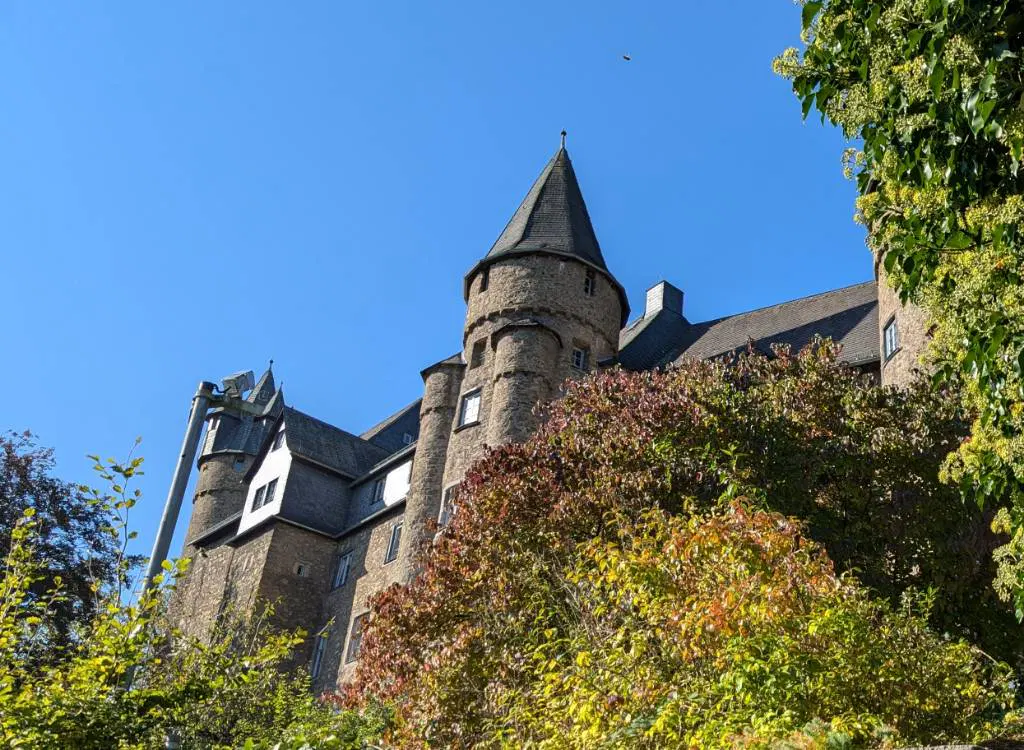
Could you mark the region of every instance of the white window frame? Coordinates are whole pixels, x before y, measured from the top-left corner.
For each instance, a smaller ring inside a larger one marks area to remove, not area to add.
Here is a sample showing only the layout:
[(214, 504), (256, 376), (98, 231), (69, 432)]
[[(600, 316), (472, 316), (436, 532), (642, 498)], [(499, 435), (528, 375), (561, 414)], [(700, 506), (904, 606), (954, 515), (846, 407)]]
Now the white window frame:
[(380, 477), (372, 481), (370, 492), (370, 500), (371, 504), (375, 504), (384, 500), (386, 483), (386, 477)]
[[(458, 427), (461, 427), (478, 423), (482, 397), (482, 391), (478, 388), (463, 395), (460, 402), (459, 419)], [(469, 417), (472, 409), (472, 417)]]
[(597, 280), (595, 271), (592, 269), (587, 269), (584, 281), (584, 295), (587, 297), (594, 297), (596, 293), (596, 284)]
[(585, 347), (575, 346), (572, 351), (572, 367), (577, 370), (582, 371), (587, 371), (589, 364), (589, 350)]
[(251, 507), (251, 511), (255, 511), (264, 506), (263, 498), (265, 497), (266, 489), (266, 485), (263, 485), (256, 490)]
[(898, 352), (900, 348), (899, 331), (896, 318), (894, 315), (886, 324), (883, 329), (883, 359), (887, 361)]
[(403, 445), (410, 445), (415, 442), (415, 438), (413, 434), (407, 432), (403, 434)]
[(441, 506), (438, 519), (438, 526), (443, 529), (449, 525), (454, 517), (457, 510), (455, 491), (458, 485), (453, 485), (443, 490)]
[(392, 525), (388, 544), (386, 550), (383, 564), (386, 565), (394, 561), (398, 558), (403, 524), (403, 521), (399, 521)]
[(338, 557), (332, 581), (332, 589), (337, 589), (342, 587), (347, 583), (349, 576), (351, 566), (352, 552), (346, 552)]
[(314, 679), (318, 677), (322, 667), (322, 663), (328, 639), (325, 633), (322, 631), (316, 635), (316, 641), (314, 648), (311, 664), (310, 673), (311, 678)]
[(345, 655), (345, 663), (348, 664), (358, 660), (361, 647), (361, 643), (364, 627), (364, 621), (369, 612), (364, 612), (354, 616), (350, 625), (348, 643)]

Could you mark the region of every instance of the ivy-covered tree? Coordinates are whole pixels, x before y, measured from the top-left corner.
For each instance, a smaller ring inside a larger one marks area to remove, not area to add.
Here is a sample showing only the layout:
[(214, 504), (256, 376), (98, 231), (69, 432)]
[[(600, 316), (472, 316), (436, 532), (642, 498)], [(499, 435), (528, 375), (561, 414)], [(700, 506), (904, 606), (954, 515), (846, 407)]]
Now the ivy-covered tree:
[(1013, 700), (1006, 666), (995, 666), (977, 647), (1012, 661), (1020, 652), (1022, 635), (1009, 609), (991, 590), (993, 536), (986, 515), (937, 480), (939, 464), (965, 432), (956, 399), (924, 387), (902, 391), (880, 388), (840, 363), (837, 349), (821, 341), (796, 356), (780, 348), (772, 358), (749, 353), (731, 362), (691, 362), (665, 373), (608, 372), (569, 386), (538, 433), (524, 444), (502, 447), (473, 469), (459, 490), (455, 519), (424, 557), (422, 574), (407, 587), (393, 587), (377, 598), (363, 639), (357, 681), (343, 696), (353, 706), (369, 699), (396, 702), (396, 746), (516, 747), (560, 739), (559, 747), (726, 746), (785, 738), (842, 735), (865, 742), (883, 734), (915, 742), (969, 738), (991, 732)]
[(816, 0), (802, 2), (804, 49), (790, 48), (776, 60), (776, 70), (791, 80), (806, 116), (815, 109), (859, 144), (846, 153), (847, 171), (858, 180), (858, 215), (868, 228), (871, 247), (883, 255), (888, 277), (903, 299), (921, 304), (933, 319), (936, 380), (959, 383), (975, 419), (969, 442), (965, 440), (946, 467), (950, 481), (958, 482), (968, 499), (1005, 506), (999, 525), (1012, 533), (1012, 542), (999, 554), (1004, 564), (996, 586), (1008, 598), (1015, 598), (1018, 617), (1024, 617), (1024, 289), (1024, 51), (1024, 7), (1016, 0)]
[(12, 534), (25, 509), (32, 508), (37, 532), (34, 553), (37, 567), (30, 592), (32, 596), (46, 596), (59, 578), (62, 597), (53, 603), (48, 622), (50, 628), (46, 649), (39, 652), (40, 658), (48, 658), (68, 643), (69, 635), (75, 626), (87, 622), (94, 613), (97, 600), (93, 587), (110, 585), (127, 570), (122, 567), (122, 541), (114, 531), (115, 518), (110, 509), (94, 502), (94, 498), (77, 487), (54, 476), (54, 458), (52, 449), (39, 447), (29, 432), (0, 434), (0, 551), (9, 550)]

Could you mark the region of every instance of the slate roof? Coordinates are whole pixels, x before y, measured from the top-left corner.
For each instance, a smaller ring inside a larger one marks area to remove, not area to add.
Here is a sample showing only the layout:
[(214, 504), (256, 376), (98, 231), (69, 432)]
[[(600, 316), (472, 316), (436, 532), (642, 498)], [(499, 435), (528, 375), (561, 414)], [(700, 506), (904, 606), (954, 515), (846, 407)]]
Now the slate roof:
[(285, 425), (287, 446), (292, 453), (352, 478), (359, 477), (390, 454), (388, 450), (290, 407), (285, 407), (283, 416)]
[(419, 415), (422, 399), (417, 399), (364, 432), (359, 437), (372, 443), (392, 453), (401, 450), (407, 446), (402, 437), (407, 433), (413, 436), (414, 440), (418, 438), (419, 428)]
[(759, 351), (769, 352), (771, 344), (787, 344), (798, 350), (816, 335), (831, 338), (842, 346), (842, 359), (852, 365), (863, 365), (879, 360), (878, 341), (877, 292), (874, 281), (859, 284), (694, 325), (678, 314), (664, 310), (649, 318), (642, 318), (624, 329), (620, 337), (620, 361), (624, 367), (637, 370), (669, 365), (684, 359), (708, 359), (744, 349), (751, 340)]
[(608, 269), (590, 219), (570, 157), (563, 145), (545, 167), (489, 252), (465, 277), (464, 296), (468, 298), (469, 284), (479, 269), (505, 257), (530, 253), (543, 253), (573, 257), (605, 273), (613, 282), (621, 298), (623, 309), (623, 324), (628, 317), (628, 301), (624, 291)]

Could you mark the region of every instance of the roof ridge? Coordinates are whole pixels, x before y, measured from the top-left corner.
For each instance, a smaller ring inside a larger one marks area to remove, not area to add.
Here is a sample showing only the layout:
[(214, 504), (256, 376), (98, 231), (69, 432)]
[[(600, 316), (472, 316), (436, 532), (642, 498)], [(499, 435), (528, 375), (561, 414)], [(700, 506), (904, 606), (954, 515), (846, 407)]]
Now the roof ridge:
[(285, 406), (284, 410), (294, 412), (304, 417), (345, 435), (349, 437), (354, 438), (375, 448), (381, 450), (385, 450), (368, 440), (361, 437), (344, 429), (313, 416), (303, 411), (291, 406)]

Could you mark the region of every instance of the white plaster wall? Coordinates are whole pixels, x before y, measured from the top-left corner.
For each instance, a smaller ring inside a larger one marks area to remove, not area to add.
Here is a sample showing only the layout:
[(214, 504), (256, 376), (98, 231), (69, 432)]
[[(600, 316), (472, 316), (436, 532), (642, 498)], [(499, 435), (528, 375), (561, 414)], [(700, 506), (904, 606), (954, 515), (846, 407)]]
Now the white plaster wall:
[[(287, 435), (284, 445), (277, 450), (271, 451), (264, 456), (250, 483), (247, 494), (245, 506), (239, 527), (239, 532), (244, 531), (266, 518), (279, 512), (291, 463), (292, 458), (287, 446)], [(274, 479), (278, 480), (273, 501), (252, 512), (252, 503), (257, 490)]]
[(412, 461), (410, 460), (399, 465), (388, 472), (385, 485), (384, 494), (384, 502), (385, 506), (389, 506), (405, 498), (409, 491), (411, 476)]

